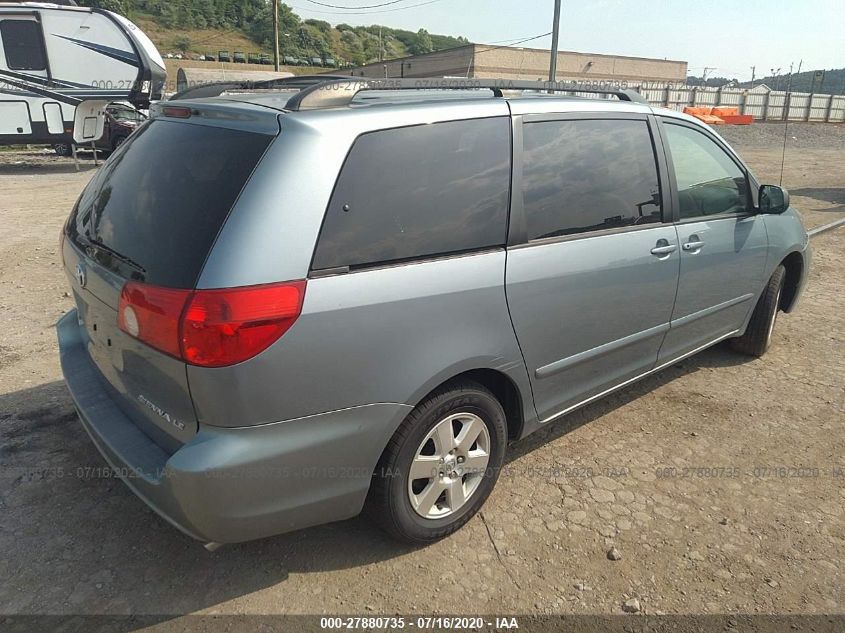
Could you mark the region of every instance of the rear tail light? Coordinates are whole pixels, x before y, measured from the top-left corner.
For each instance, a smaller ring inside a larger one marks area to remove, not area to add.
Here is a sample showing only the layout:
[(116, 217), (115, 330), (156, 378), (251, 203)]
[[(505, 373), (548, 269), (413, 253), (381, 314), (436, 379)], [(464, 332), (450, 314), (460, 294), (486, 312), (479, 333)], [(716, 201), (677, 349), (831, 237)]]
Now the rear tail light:
[(120, 297), (118, 320), (120, 329), (148, 345), (191, 364), (209, 367), (220, 367), (239, 363), (255, 356), (280, 338), (293, 324), (300, 315), (306, 287), (306, 281), (291, 282), (226, 289), (204, 290), (184, 290), (164, 288), (135, 282), (126, 282)]
[(241, 288), (217, 290), (206, 290), (194, 292), (184, 313), (181, 332), (183, 357), (187, 362), (198, 365), (215, 367), (233, 364), (252, 357), (265, 349), (283, 335), (300, 316), (306, 281)]
[(191, 291), (165, 288), (128, 281), (124, 286), (120, 296), (118, 311), (118, 322), (120, 329), (147, 344), (171, 356), (180, 357), (181, 353), (179, 332), (180, 318), (186, 302), (191, 295)]

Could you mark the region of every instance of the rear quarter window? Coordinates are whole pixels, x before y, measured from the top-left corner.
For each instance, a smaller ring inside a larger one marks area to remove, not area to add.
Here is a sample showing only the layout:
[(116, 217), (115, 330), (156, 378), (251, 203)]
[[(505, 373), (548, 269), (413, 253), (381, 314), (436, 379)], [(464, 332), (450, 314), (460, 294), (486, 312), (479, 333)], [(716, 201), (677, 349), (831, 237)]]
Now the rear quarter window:
[[(83, 249), (92, 242), (98, 242), (138, 264), (145, 272), (133, 271), (132, 277), (156, 285), (178, 288), (193, 288), (210, 249), (236, 199), (273, 137), (268, 135), (210, 126), (154, 120), (138, 129), (111, 158), (85, 190), (68, 224), (68, 236)], [(103, 264), (120, 269), (120, 263), (107, 257)]]
[(506, 238), (510, 180), (510, 125), (507, 117), (439, 123), (385, 130), (364, 134), (356, 140), (343, 166), (325, 216), (312, 264), (315, 270), (341, 267), (359, 267), (475, 250), (504, 245)]

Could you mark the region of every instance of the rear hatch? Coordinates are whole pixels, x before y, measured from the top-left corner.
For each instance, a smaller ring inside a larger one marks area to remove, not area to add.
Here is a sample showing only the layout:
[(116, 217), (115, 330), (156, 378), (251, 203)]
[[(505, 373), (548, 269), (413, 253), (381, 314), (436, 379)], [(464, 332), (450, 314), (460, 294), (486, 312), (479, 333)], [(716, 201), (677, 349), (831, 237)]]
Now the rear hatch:
[(156, 119), (142, 126), (105, 164), (84, 190), (65, 227), (63, 257), (78, 311), (80, 328), (91, 358), (102, 374), (104, 386), (124, 413), (165, 450), (174, 451), (197, 432), (197, 423), (186, 377), (186, 363), (176, 354), (167, 354), (126, 333), (117, 322), (122, 289), (129, 281), (163, 289), (193, 289), (213, 243), (244, 185), (275, 135), (226, 127), (213, 123)]

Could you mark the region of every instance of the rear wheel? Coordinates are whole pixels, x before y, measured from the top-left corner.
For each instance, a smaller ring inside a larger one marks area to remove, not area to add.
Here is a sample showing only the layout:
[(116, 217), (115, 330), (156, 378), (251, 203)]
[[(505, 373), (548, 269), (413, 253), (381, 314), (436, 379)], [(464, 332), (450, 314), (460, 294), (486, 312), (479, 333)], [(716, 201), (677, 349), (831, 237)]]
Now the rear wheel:
[(773, 274), (757, 303), (745, 333), (731, 341), (732, 346), (736, 351), (753, 356), (761, 357), (770, 348), (774, 326), (776, 321), (785, 279), (785, 267), (780, 264)]
[(373, 519), (395, 538), (407, 542), (419, 544), (435, 541), (454, 532), (467, 522), (481, 507), (494, 486), (503, 462), (507, 438), (506, 418), (501, 405), (492, 393), (476, 382), (464, 381), (451, 384), (436, 392), (415, 408), (393, 436), (383, 454), (373, 481), (368, 501), (368, 509)]

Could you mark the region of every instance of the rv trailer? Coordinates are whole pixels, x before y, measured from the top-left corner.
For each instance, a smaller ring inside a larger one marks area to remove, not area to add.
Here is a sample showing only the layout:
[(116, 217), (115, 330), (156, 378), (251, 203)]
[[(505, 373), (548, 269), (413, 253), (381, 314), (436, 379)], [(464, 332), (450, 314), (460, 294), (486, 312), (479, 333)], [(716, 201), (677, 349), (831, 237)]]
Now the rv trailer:
[[(151, 101), (160, 100), (166, 75), (164, 62), (150, 39), (135, 25), (123, 16), (105, 10), (67, 5), (26, 2), (0, 5), (0, 145), (72, 143), (74, 139), (74, 120), (85, 110), (85, 127), (102, 131), (102, 127), (91, 114), (99, 112), (101, 120), (106, 104), (113, 101), (128, 102), (137, 108), (148, 108)], [(75, 140), (96, 140), (97, 132), (76, 130)]]

